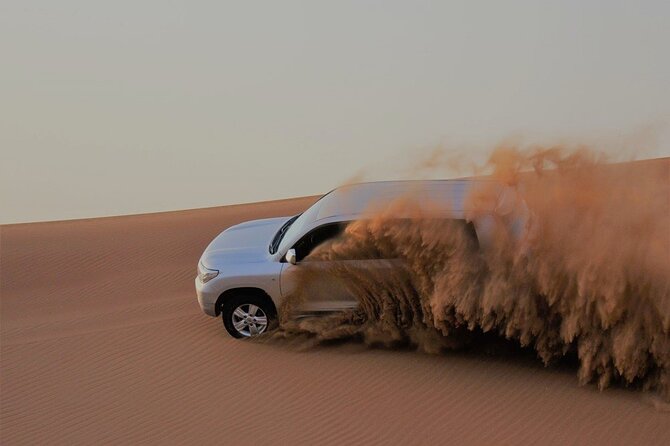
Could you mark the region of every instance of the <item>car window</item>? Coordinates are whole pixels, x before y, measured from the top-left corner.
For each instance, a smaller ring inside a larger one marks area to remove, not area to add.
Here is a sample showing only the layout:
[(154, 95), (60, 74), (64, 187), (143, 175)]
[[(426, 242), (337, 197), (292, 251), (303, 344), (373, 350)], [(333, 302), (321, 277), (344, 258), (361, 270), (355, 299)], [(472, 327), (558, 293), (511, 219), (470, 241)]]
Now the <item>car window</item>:
[[(396, 233), (402, 234), (406, 231), (417, 231), (417, 225), (424, 227), (419, 231), (426, 231), (437, 234), (445, 231), (462, 233), (468, 241), (469, 249), (477, 250), (479, 246), (475, 228), (472, 223), (462, 219), (441, 219), (433, 218), (420, 220), (400, 218), (391, 220), (386, 222), (384, 232), (388, 234)], [(333, 257), (327, 256), (325, 257), (340, 260), (393, 260), (402, 258), (402, 249), (389, 243), (381, 243), (377, 240), (370, 239), (368, 243), (360, 239), (354, 249), (336, 249), (337, 254)], [(339, 223), (320, 226), (309, 233), (298, 242), (294, 247), (299, 261), (308, 255), (318, 246), (328, 241), (334, 241), (335, 245), (340, 242), (336, 238), (342, 235), (345, 244), (347, 236), (343, 234), (348, 223)]]
[[(461, 219), (429, 219), (421, 220), (422, 223), (412, 219), (398, 218), (386, 223), (393, 226), (396, 231), (408, 231), (415, 230), (417, 224), (428, 224), (427, 231), (461, 231), (470, 241), (470, 249), (479, 249), (479, 244), (475, 228), (472, 222)], [(301, 261), (306, 257), (317, 247), (328, 241), (332, 241), (343, 234), (350, 221), (325, 224), (314, 229), (303, 236), (292, 246), (296, 251), (297, 260)], [(361, 246), (349, 255), (340, 251), (337, 260), (377, 260), (384, 259), (389, 260), (401, 258), (401, 254), (395, 253), (381, 252), (373, 242), (366, 246)]]
[(296, 255), (298, 262), (307, 256), (318, 246), (327, 241), (334, 239), (342, 234), (346, 225), (345, 223), (332, 223), (320, 226), (314, 229), (301, 238), (293, 247), (296, 251)]

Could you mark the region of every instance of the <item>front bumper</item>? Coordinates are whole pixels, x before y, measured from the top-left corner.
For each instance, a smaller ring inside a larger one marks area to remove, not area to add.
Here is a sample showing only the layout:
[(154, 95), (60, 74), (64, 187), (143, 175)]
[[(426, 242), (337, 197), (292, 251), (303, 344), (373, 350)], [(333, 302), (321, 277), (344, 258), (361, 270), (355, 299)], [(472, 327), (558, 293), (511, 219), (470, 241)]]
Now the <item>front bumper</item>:
[(216, 307), (216, 303), (219, 297), (218, 293), (214, 290), (208, 289), (207, 284), (203, 284), (197, 276), (195, 279), (195, 285), (198, 302), (202, 311), (206, 314), (213, 317), (217, 317)]

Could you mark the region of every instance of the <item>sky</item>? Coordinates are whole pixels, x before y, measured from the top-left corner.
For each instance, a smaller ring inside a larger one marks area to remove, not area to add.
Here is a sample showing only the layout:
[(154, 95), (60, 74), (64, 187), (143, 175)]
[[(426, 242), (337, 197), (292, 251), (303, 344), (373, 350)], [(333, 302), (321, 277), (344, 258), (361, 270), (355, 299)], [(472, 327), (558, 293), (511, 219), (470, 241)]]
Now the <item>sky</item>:
[(407, 178), (409, 168), (438, 148), (482, 161), (493, 146), (511, 138), (526, 143), (551, 144), (561, 142), (592, 145), (607, 152), (628, 151), (641, 158), (670, 156), (670, 1), (561, 1), (252, 1), (27, 1), (3, 0), (0, 4), (0, 223), (54, 220), (205, 207), (323, 193), (353, 178), (376, 179)]

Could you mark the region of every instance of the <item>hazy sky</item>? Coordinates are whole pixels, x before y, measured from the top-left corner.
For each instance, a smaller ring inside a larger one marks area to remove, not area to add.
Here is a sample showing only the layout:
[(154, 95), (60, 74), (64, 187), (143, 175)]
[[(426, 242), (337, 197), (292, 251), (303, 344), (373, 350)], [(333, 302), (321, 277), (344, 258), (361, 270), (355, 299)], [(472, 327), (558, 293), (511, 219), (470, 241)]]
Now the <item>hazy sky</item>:
[(606, 148), (627, 146), (642, 150), (641, 157), (670, 156), (670, 1), (363, 1), (137, 1), (4, 0), (0, 2), (0, 223), (133, 213), (209, 206), (313, 194), (327, 191), (362, 170), (372, 179), (400, 177), (399, 171), (436, 147), (469, 148), (478, 156), (505, 137), (522, 136), (528, 142), (574, 141), (600, 144)]

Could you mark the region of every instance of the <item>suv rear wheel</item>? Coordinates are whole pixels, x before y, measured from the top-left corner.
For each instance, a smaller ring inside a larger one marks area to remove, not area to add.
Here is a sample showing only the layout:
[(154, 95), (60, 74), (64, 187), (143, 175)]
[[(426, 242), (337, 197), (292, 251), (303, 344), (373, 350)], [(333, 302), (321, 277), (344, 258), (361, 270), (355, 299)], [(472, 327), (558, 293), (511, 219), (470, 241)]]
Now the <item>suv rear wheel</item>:
[(267, 331), (272, 325), (276, 318), (276, 313), (273, 306), (268, 301), (268, 299), (261, 296), (250, 294), (243, 294), (227, 299), (223, 304), (222, 313), (223, 325), (231, 336), (238, 338), (254, 337)]

